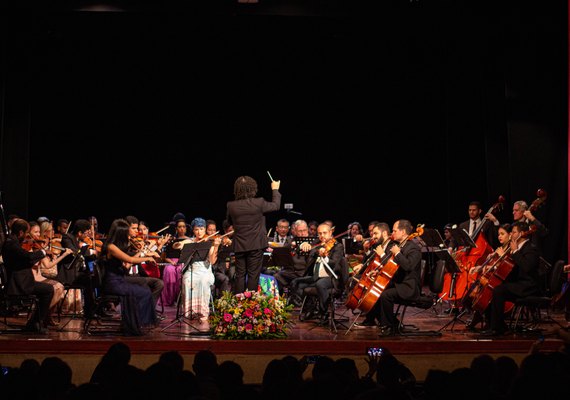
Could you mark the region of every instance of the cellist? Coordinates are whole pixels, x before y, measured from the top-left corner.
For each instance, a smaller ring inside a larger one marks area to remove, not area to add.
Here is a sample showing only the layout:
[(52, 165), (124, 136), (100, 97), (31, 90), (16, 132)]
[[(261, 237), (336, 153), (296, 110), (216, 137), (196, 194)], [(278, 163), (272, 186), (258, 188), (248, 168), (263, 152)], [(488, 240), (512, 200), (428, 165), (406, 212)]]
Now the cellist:
[[(384, 259), (385, 255), (389, 251), (389, 247), (396, 243), (391, 240), (391, 233), (389, 225), (387, 223), (379, 222), (373, 226), (371, 240), (364, 244), (365, 248), (370, 246), (370, 250), (366, 253), (366, 257), (363, 263), (354, 267), (353, 269), (355, 273), (356, 277), (360, 278), (366, 269), (366, 267), (374, 255), (378, 255), (380, 260)], [(354, 327), (361, 328), (377, 326), (380, 321), (380, 315), (379, 311), (374, 308), (367, 313), (365, 318), (363, 321), (354, 323)], [(369, 245), (371, 241), (373, 245)]]
[[(481, 274), (485, 275), (493, 266), (493, 261), (503, 257), (510, 247), (511, 233), (512, 226), (509, 224), (502, 224), (498, 230), (498, 237), (499, 245), (494, 252), (490, 254), (482, 265), (475, 266), (470, 269), (469, 274), (473, 276)], [(488, 307), (484, 316), (475, 310), (472, 319), (468, 322), (466, 326), (468, 330), (475, 331), (477, 326), (480, 322), (485, 321), (484, 328), (488, 328), (488, 324), (490, 317), (490, 309)]]
[(408, 240), (413, 230), (412, 224), (408, 220), (402, 219), (394, 222), (392, 233), (392, 239), (395, 243), (388, 249), (387, 254), (391, 255), (389, 262), (393, 262), (398, 265), (398, 269), (395, 275), (390, 281), (385, 290), (383, 290), (375, 304), (368, 314), (374, 315), (380, 322), (379, 327), (380, 329), (379, 336), (390, 336), (397, 333), (399, 323), (394, 313), (394, 305), (399, 300), (412, 300), (420, 296), (421, 286), (421, 249), (418, 243), (412, 240)]
[(507, 256), (512, 260), (514, 267), (504, 283), (494, 288), (490, 305), (490, 328), (480, 333), (485, 336), (500, 336), (507, 334), (507, 327), (505, 323), (504, 308), (507, 301), (515, 301), (520, 298), (524, 298), (535, 294), (539, 292), (539, 264), (540, 250), (528, 239), (529, 225), (525, 222), (515, 222), (512, 227), (510, 245), (507, 250), (511, 252)]

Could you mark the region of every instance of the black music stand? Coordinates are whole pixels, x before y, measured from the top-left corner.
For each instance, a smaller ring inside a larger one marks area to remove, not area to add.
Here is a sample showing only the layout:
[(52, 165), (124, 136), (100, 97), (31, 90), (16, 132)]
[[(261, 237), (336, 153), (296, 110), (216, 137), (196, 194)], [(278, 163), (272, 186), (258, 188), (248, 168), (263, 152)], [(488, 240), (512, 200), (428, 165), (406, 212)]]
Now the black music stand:
[(306, 255), (310, 252), (302, 252), (300, 249), (300, 245), (303, 243), (308, 243), (312, 245), (318, 241), (320, 239), (317, 237), (312, 236), (302, 237), (296, 237), (298, 236), (294, 237), (292, 241), (295, 242), (296, 246), (296, 250), (299, 255)]
[(274, 248), (270, 256), (270, 260), (268, 261), (269, 265), (273, 266), (286, 267), (293, 266), (293, 259), (291, 253), (291, 247), (281, 247), (279, 248)]
[(454, 240), (456, 245), (459, 247), (472, 248), (476, 248), (477, 246), (476, 244), (465, 229), (455, 228), (450, 231), (450, 233)]
[[(179, 262), (184, 264), (181, 273), (182, 278), (191, 267), (193, 261), (202, 261), (207, 259), (209, 251), (212, 245), (212, 241), (203, 241), (205, 242), (192, 243), (188, 243), (183, 246), (179, 260)], [(163, 332), (177, 322), (179, 323), (183, 322), (185, 323), (196, 331), (188, 333), (190, 335), (205, 335), (209, 336), (210, 332), (201, 331), (188, 321), (194, 319), (194, 312), (192, 307), (193, 287), (193, 274), (191, 274), (190, 293), (190, 310), (184, 313), (181, 312), (182, 292), (182, 286), (178, 295), (176, 317), (166, 326), (160, 331)]]
[[(454, 304), (451, 309), (458, 309), (457, 304), (457, 296), (455, 296), (455, 290), (457, 274), (462, 272), (462, 270), (457, 264), (452, 256), (446, 251), (437, 253), (439, 258), (444, 261), (446, 270), (452, 274), (450, 285), (450, 292), (447, 297), (455, 297)], [(463, 247), (465, 249), (475, 248), (477, 246), (465, 229), (456, 228), (451, 230), (450, 232), (457, 246)], [(452, 332), (456, 322), (459, 321), (467, 323), (460, 318), (469, 311), (465, 306), (459, 313), (455, 314), (453, 318), (438, 330), (441, 331), (451, 325)]]

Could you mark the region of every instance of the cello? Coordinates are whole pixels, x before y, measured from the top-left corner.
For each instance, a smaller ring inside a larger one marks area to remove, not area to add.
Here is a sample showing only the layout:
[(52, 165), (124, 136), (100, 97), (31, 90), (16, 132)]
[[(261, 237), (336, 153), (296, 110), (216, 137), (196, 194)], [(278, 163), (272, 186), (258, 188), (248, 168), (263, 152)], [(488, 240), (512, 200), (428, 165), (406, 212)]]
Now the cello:
[[(377, 253), (373, 260), (369, 265), (349, 295), (345, 306), (353, 310), (357, 309), (363, 312), (369, 312), (376, 303), (396, 273), (399, 266), (394, 260), (394, 254), (386, 254), (382, 260)], [(417, 226), (416, 231), (410, 234), (398, 245), (403, 248), (408, 241), (423, 234), (423, 224)]]
[[(474, 291), (473, 299), (471, 307), (473, 311), (478, 311), (482, 316), (492, 300), (494, 289), (505, 281), (513, 269), (515, 264), (511, 257), (511, 247), (509, 246), (501, 256), (494, 252), (495, 257), (489, 257), (495, 261), (489, 265), (486, 271), (481, 275), (477, 281), (478, 289)], [(538, 229), (534, 226), (527, 231), (521, 233), (518, 239), (514, 240), (517, 242), (521, 239), (528, 237)], [(505, 305), (505, 312), (510, 311), (515, 305), (508, 301)]]
[[(471, 235), (476, 247), (463, 246), (459, 247), (452, 255), (456, 263), (463, 270), (454, 276), (447, 272), (444, 277), (443, 289), (439, 295), (442, 300), (456, 301), (462, 298), (466, 292), (470, 282), (470, 278), (468, 273), (471, 268), (484, 262), (490, 254), (494, 251), (482, 231), (489, 222), (489, 219), (484, 219)], [(487, 214), (494, 214), (502, 209), (505, 201), (504, 196), (500, 195), (497, 202), (488, 210)]]

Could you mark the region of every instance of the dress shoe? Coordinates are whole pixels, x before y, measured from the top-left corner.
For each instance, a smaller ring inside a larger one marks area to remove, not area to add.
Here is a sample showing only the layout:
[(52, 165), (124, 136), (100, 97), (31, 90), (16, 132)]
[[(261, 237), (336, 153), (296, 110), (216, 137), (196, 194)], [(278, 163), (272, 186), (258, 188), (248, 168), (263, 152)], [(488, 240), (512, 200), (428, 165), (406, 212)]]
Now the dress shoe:
[(354, 323), (354, 327), (361, 328), (377, 327), (378, 326), (374, 321), (370, 321), (364, 320), (363, 321)]
[(382, 337), (386, 337), (395, 335), (395, 331), (393, 327), (389, 326), (381, 326), (380, 329), (378, 336)]

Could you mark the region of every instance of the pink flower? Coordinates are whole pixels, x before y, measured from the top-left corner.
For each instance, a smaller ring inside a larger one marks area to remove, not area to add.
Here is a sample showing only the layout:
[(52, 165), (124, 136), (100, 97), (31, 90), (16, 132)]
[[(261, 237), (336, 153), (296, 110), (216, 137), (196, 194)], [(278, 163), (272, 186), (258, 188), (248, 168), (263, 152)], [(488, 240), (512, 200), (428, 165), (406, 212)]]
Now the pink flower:
[(264, 311), (264, 313), (269, 315), (270, 314), (273, 312), (268, 308), (265, 308)]
[(251, 298), (252, 295), (250, 291), (245, 291), (243, 294), (245, 298)]
[(252, 324), (246, 324), (245, 327), (245, 331), (248, 332), (252, 330), (253, 328)]
[(228, 313), (224, 313), (224, 314), (223, 318), (225, 322), (231, 322), (232, 320), (232, 315)]
[(251, 317), (253, 316), (253, 310), (251, 308), (247, 308), (249, 309), (246, 309), (244, 313), (246, 317), (250, 318)]

